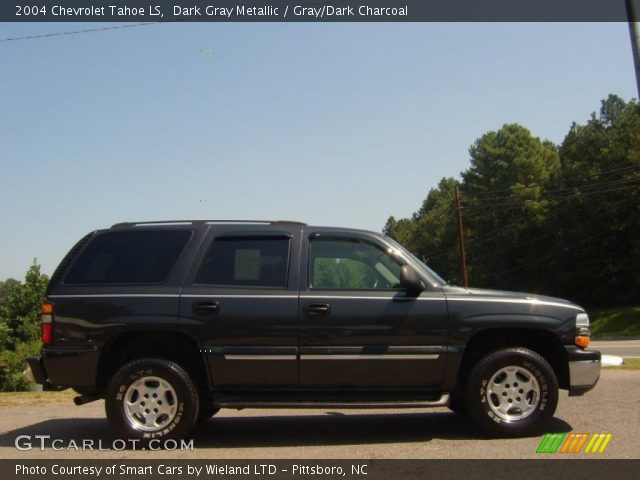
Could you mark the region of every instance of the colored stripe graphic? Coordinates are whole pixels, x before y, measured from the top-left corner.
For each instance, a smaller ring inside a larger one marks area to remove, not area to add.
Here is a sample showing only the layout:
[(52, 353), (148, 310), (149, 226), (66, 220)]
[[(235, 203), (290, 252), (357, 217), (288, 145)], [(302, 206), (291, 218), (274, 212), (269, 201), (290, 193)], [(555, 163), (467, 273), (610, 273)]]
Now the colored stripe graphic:
[(573, 447), (576, 438), (576, 434), (569, 434), (566, 439), (560, 451), (560, 453), (569, 453)]
[(579, 441), (574, 452), (572, 453), (579, 453), (583, 447), (587, 440), (589, 436), (588, 434), (581, 434), (582, 438)]
[(579, 453), (587, 439), (589, 434), (584, 433), (568, 434), (567, 438), (560, 451), (562, 453)]
[(584, 453), (602, 453), (604, 452), (612, 437), (612, 434), (600, 433), (602, 434), (594, 434), (587, 446)]
[(599, 453), (603, 453), (605, 449), (610, 441), (612, 437), (612, 434), (609, 433), (608, 435), (607, 433), (604, 441), (600, 449)]
[(612, 438), (612, 433), (597, 433), (593, 434), (583, 433), (572, 433), (568, 434), (558, 433), (547, 433), (543, 438), (537, 448), (536, 453), (554, 453), (577, 454), (581, 452), (595, 454), (604, 452)]
[(546, 434), (541, 442), (538, 446), (537, 453), (555, 453), (561, 444), (566, 434), (561, 433), (553, 434)]

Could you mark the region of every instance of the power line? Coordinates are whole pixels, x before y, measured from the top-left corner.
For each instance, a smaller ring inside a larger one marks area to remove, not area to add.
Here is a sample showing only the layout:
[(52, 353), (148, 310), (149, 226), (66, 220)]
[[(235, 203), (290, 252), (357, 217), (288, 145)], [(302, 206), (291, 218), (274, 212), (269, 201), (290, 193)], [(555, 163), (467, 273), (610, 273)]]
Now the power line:
[[(472, 207), (480, 207), (489, 209), (500, 208), (511, 208), (515, 209), (538, 204), (549, 201), (550, 202), (554, 202), (566, 200), (573, 198), (578, 198), (602, 194), (606, 193), (622, 191), (639, 188), (640, 187), (640, 183), (636, 183), (618, 188), (614, 188), (591, 192), (581, 192), (571, 195), (541, 198), (537, 200), (527, 200), (519, 202), (510, 202), (479, 204)], [(470, 208), (468, 205), (466, 208)]]
[[(490, 239), (493, 239), (500, 236), (506, 231), (521, 224), (523, 220), (519, 219), (503, 225), (487, 234), (482, 234), (482, 241), (485, 242)], [(455, 249), (450, 248), (438, 250), (433, 252), (423, 254), (426, 259), (425, 264), (434, 259), (455, 254)], [(579, 203), (579, 199), (575, 199), (563, 205), (553, 209), (548, 212), (549, 217), (556, 217), (560, 214), (578, 205)], [(475, 229), (473, 225), (468, 229), (471, 238), (475, 238)], [(543, 236), (543, 239), (557, 235), (557, 232), (550, 232)], [(455, 202), (452, 201), (452, 209), (455, 210)], [(512, 245), (511, 247), (522, 248), (518, 245)]]
[(120, 25), (87, 29), (71, 31), (55, 32), (43, 34), (14, 37), (1, 38), (0, 42), (10, 42), (51, 37), (60, 36), (81, 34), (115, 30), (118, 29), (142, 27), (140, 26), (156, 25), (162, 22), (148, 22), (144, 23), (126, 24)]
[[(496, 196), (494, 194), (506, 192), (508, 193), (516, 191), (529, 189), (537, 187), (544, 187), (548, 186), (548, 183), (536, 183), (517, 187), (509, 187), (507, 188), (481, 192), (462, 195), (464, 196), (479, 199), (488, 196)], [(569, 181), (596, 177), (612, 173), (616, 173), (631, 170), (640, 170), (640, 166), (634, 165), (632, 166), (624, 167), (610, 170), (597, 172), (592, 174), (569, 177), (562, 180)]]
[[(577, 194), (559, 197), (552, 200), (559, 202), (568, 202), (562, 205), (559, 205), (551, 209), (546, 213), (550, 217), (556, 217), (562, 213), (567, 211), (579, 205), (581, 197), (588, 194), (585, 193), (581, 195)], [(492, 239), (501, 236), (503, 232), (519, 225), (522, 223), (522, 219), (518, 219), (501, 226), (488, 234), (482, 234), (482, 240), (486, 242), (488, 239)], [(452, 254), (454, 250), (448, 249), (442, 249), (434, 252), (424, 254), (428, 261), (448, 255)], [(488, 208), (505, 206), (507, 207), (511, 206), (515, 208), (521, 208), (524, 202), (512, 202), (506, 203), (490, 205), (482, 204), (482, 206)], [(634, 184), (624, 188), (609, 189), (595, 192), (588, 192), (589, 195), (605, 193), (612, 191), (626, 190), (635, 186)], [(471, 233), (471, 237), (475, 237), (474, 233), (475, 229), (472, 224), (469, 230)], [(544, 236), (544, 238), (555, 236), (557, 232), (552, 232)], [(452, 199), (452, 210), (456, 209), (454, 201)], [(537, 202), (536, 201), (528, 200), (528, 204)], [(473, 225), (473, 220), (470, 221)], [(633, 181), (640, 181), (639, 179)]]
[[(501, 225), (490, 233), (481, 235), (481, 238), (484, 243), (489, 240), (499, 237), (504, 234), (504, 232), (522, 224), (522, 219), (518, 219), (505, 225)], [(551, 209), (548, 213), (548, 218), (558, 217), (562, 213), (571, 209), (579, 204), (579, 199), (573, 199), (573, 200), (557, 208)], [(546, 234), (541, 238), (546, 238), (556, 236), (558, 232), (554, 231)], [(470, 237), (475, 239), (475, 230), (473, 225), (470, 226)]]
[(566, 255), (566, 250), (574, 250), (579, 247), (597, 238), (609, 233), (608, 231), (604, 229), (591, 236), (586, 238), (575, 244), (569, 246), (564, 250), (555, 252), (540, 258), (521, 264), (516, 264), (511, 267), (504, 270), (500, 273), (502, 274), (509, 273), (515, 270), (520, 270), (524, 268), (544, 262), (546, 262), (552, 259)]
[[(599, 182), (582, 186), (588, 189), (582, 190), (577, 187), (572, 187), (548, 192), (553, 195), (541, 196), (536, 199), (520, 199), (522, 200), (510, 199), (508, 197), (489, 199), (483, 201), (473, 200), (465, 206), (468, 208), (479, 207), (484, 207), (488, 208), (495, 207), (520, 207), (527, 204), (531, 205), (545, 201), (554, 201), (616, 191), (623, 190), (636, 187), (640, 181), (640, 177), (629, 179), (620, 179), (603, 182)], [(602, 187), (598, 190), (590, 190), (587, 188)], [(622, 187), (620, 188), (607, 188), (605, 187)]]
[[(114, 30), (125, 28), (132, 28), (170, 22), (144, 22), (146, 23), (125, 24), (117, 26), (104, 27), (72, 31), (56, 32), (43, 34), (14, 37), (0, 38), (0, 43), (52, 37), (59, 36), (80, 34)], [(299, 5), (310, 6), (318, 6), (329, 5), (331, 1), (327, 0), (312, 3), (302, 0)], [(189, 19), (173, 19), (171, 23), (189, 22)], [(348, 0), (332, 0), (335, 2), (340, 2), (344, 3)]]

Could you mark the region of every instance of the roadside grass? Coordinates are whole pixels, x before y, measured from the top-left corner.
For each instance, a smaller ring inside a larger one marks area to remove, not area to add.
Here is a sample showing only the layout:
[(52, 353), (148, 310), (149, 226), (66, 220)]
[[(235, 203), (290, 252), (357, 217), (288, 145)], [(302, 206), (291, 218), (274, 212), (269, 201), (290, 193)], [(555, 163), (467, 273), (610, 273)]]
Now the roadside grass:
[(622, 307), (618, 308), (588, 310), (591, 318), (591, 328), (593, 339), (599, 339), (617, 337), (627, 337), (640, 336), (640, 307)]
[(611, 369), (634, 370), (640, 370), (640, 359), (625, 359), (623, 364), (620, 366), (603, 366), (603, 368), (607, 369)]
[(77, 395), (73, 390), (69, 389), (59, 392), (45, 392), (41, 391), (25, 392), (0, 392), (0, 408), (33, 405), (33, 406), (48, 404), (52, 402), (62, 403), (63, 402), (72, 402), (73, 397)]

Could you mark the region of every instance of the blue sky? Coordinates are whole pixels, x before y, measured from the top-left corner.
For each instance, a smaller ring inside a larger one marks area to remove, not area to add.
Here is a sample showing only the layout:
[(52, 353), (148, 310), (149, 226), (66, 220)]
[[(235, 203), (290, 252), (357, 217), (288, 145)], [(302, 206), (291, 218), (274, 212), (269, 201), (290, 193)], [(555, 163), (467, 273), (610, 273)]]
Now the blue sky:
[[(627, 24), (440, 24), (436, 23), (244, 24), (202, 23), (153, 25), (103, 32), (0, 43), (0, 209), (3, 228), (0, 237), (0, 278), (22, 278), (34, 256), (50, 274), (67, 250), (86, 232), (122, 221), (191, 218), (293, 219), (314, 223), (381, 230), (388, 216), (407, 216), (417, 209), (429, 190), (444, 176), (455, 176), (468, 167), (468, 147), (480, 136), (509, 122), (519, 122), (538, 136), (560, 143), (573, 121), (584, 123), (610, 92), (627, 99), (637, 97)], [(90, 28), (97, 24), (4, 24), (0, 24), (0, 38)]]

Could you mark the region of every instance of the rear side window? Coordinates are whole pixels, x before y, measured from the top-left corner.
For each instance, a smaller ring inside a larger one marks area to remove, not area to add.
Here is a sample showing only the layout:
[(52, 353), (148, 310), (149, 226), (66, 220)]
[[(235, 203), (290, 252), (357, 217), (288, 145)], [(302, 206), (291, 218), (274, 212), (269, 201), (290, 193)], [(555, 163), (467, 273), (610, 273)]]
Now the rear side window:
[(172, 268), (192, 234), (189, 230), (132, 230), (130, 231), (118, 231), (103, 233), (93, 239), (76, 260), (64, 280), (64, 284), (156, 284), (165, 281)]
[(194, 283), (224, 286), (276, 287), (283, 288), (287, 287), (287, 277), (289, 258), (289, 250), (290, 238), (237, 238), (219, 238), (214, 240), (205, 257)]

